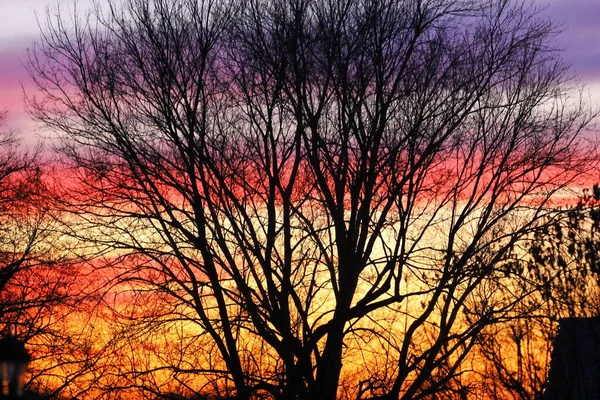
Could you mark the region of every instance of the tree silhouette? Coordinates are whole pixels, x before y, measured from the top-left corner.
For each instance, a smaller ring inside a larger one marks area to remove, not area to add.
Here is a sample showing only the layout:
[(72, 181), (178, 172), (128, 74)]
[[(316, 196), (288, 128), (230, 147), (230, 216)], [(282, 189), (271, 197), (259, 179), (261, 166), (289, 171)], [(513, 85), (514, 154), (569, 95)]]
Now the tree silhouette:
[(109, 278), (105, 300), (131, 362), (114, 361), (111, 373), (96, 382), (107, 390), (136, 388), (151, 393), (172, 392), (174, 381), (189, 396), (209, 388), (219, 396), (325, 399), (347, 396), (359, 398), (408, 399), (464, 393), (462, 367), (484, 329), (511, 317), (534, 291), (514, 294), (510, 285), (522, 277), (512, 266), (520, 244), (545, 227), (552, 197), (594, 166), (593, 151), (578, 136), (593, 116), (576, 97), (570, 97), (575, 86), (550, 42), (555, 28), (535, 15), (536, 9), (503, 1), (484, 2), (355, 0), (265, 1), (127, 0), (70, 20), (50, 13), (42, 36), (31, 52), (29, 70), (41, 94), (28, 100), (32, 115), (57, 132), (70, 180), (65, 191), (70, 233), (86, 243), (98, 254), (98, 273)]
[[(0, 331), (2, 335), (11, 335), (26, 343), (27, 350), (34, 356), (27, 375), (26, 386), (30, 395), (35, 391), (55, 398), (69, 385), (87, 369), (84, 364), (94, 361), (82, 345), (88, 333), (86, 329), (74, 330), (67, 329), (66, 317), (83, 304), (84, 294), (80, 286), (82, 282), (80, 263), (84, 259), (77, 256), (69, 242), (60, 236), (58, 229), (58, 216), (54, 214), (50, 175), (47, 163), (43, 163), (41, 147), (22, 145), (17, 132), (3, 131), (0, 135)], [(4, 124), (7, 116), (6, 112), (0, 114), (0, 125)]]
[[(0, 261), (2, 266), (0, 270), (0, 291), (5, 290), (11, 279), (26, 266), (33, 252), (32, 247), (37, 239), (35, 226), (28, 232), (27, 227), (23, 227), (25, 232), (14, 232), (24, 225), (18, 218), (23, 215), (22, 209), (27, 207), (38, 192), (38, 178), (35, 166), (36, 155), (18, 154), (18, 139), (14, 133), (2, 132), (0, 139), (1, 156), (0, 163), (0, 213), (2, 220), (0, 227), (0, 239), (2, 246), (0, 253)], [(7, 114), (3, 111), (0, 115), (0, 124), (4, 124)], [(6, 305), (0, 309), (0, 315), (4, 314)]]
[(488, 377), (489, 381), (487, 398), (507, 398), (506, 392), (511, 392), (515, 399), (539, 399), (544, 391), (550, 366), (550, 359), (560, 319), (571, 317), (597, 317), (600, 313), (597, 258), (598, 250), (598, 207), (600, 199), (600, 191), (596, 184), (592, 188), (585, 188), (578, 198), (566, 201), (576, 205), (558, 208), (548, 218), (546, 226), (532, 234), (524, 247), (526, 256), (520, 258), (512, 265), (522, 277), (514, 286), (514, 290), (531, 291), (533, 286), (538, 288), (536, 295), (530, 297), (521, 305), (522, 309), (512, 320), (502, 326), (496, 327), (478, 343), (478, 349), (489, 362)]

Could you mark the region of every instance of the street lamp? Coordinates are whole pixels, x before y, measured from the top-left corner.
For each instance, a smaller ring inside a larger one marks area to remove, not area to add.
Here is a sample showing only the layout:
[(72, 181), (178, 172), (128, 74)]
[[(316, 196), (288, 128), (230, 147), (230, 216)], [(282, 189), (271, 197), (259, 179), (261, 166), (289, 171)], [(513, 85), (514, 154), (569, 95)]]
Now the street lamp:
[(0, 398), (9, 399), (17, 399), (23, 397), (23, 376), (26, 368), (31, 358), (24, 346), (23, 342), (11, 335), (8, 335), (0, 339), (0, 386), (1, 384)]

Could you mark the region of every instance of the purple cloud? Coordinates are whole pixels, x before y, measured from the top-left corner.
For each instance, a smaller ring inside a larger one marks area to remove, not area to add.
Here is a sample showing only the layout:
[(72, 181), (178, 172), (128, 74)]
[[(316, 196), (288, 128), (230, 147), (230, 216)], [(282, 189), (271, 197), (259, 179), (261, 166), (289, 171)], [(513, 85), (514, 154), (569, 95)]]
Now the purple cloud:
[(557, 23), (563, 30), (557, 38), (557, 44), (563, 51), (562, 55), (563, 59), (570, 63), (575, 71), (587, 82), (594, 81), (600, 79), (600, 0), (559, 0), (548, 4), (541, 14), (543, 18), (548, 18)]

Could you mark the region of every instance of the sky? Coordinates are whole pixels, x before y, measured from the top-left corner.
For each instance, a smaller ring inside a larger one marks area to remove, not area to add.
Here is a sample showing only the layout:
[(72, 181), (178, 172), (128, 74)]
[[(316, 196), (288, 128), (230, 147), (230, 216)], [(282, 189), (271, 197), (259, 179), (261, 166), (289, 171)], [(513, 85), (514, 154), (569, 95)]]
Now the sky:
[[(24, 66), (27, 59), (27, 49), (39, 36), (40, 32), (36, 15), (43, 21), (46, 7), (58, 4), (58, 0), (0, 0), (0, 110), (8, 110), (9, 114), (5, 128), (18, 131), (28, 139), (34, 139), (37, 126), (28, 116), (23, 105), (23, 88), (29, 93), (33, 89), (28, 74)], [(85, 7), (91, 6), (92, 0), (80, 0), (81, 5)], [(71, 0), (67, 0), (67, 4), (71, 4)]]
[[(39, 35), (39, 29), (35, 13), (43, 19), (45, 6), (57, 4), (57, 0), (0, 0), (0, 110), (5, 109), (9, 111), (8, 129), (17, 130), (30, 140), (35, 136), (36, 126), (26, 113), (23, 106), (23, 86), (29, 94), (33, 89), (24, 66), (27, 58), (26, 50)], [(561, 25), (563, 30), (557, 40), (558, 47), (564, 49), (563, 57), (580, 77), (582, 82), (588, 87), (589, 96), (593, 106), (600, 106), (600, 0), (536, 0), (536, 3), (545, 8), (541, 15), (554, 21)], [(90, 6), (92, 0), (78, 0), (82, 8)], [(62, 0), (63, 3), (71, 4), (72, 0)]]

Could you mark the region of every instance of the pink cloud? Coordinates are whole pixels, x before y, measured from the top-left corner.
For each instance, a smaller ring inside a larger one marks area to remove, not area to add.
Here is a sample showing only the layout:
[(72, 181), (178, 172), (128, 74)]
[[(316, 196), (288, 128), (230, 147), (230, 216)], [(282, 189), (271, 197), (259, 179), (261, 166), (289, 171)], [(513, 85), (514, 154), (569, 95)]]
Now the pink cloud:
[(0, 109), (5, 109), (9, 110), (9, 126), (16, 129), (15, 124), (16, 120), (22, 121), (26, 116), (23, 104), (23, 98), (22, 85), (26, 85), (31, 82), (28, 74), (21, 60), (24, 60), (26, 56), (26, 51), (24, 50), (8, 50), (0, 51)]

